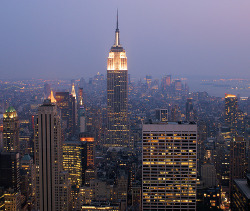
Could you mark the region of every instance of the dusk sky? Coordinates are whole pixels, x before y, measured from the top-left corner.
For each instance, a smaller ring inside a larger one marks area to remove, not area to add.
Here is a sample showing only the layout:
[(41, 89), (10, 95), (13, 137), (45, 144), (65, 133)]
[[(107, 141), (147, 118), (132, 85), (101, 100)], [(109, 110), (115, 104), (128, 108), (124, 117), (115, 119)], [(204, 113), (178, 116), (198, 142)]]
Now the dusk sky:
[(115, 35), (116, 10), (119, 9), (119, 23), (121, 43), (127, 52), (128, 62), (128, 70), (132, 77), (143, 77), (147, 74), (151, 74), (154, 78), (169, 74), (184, 77), (197, 75), (202, 76), (231, 78), (250, 78), (250, 0), (211, 0), (207, 1), (195, 0), (119, 0), (66, 0), (0, 0), (0, 65), (1, 79), (28, 79), (32, 78), (61, 79), (76, 79), (81, 77), (88, 78), (99, 72), (106, 75), (106, 62), (110, 48), (113, 44)]

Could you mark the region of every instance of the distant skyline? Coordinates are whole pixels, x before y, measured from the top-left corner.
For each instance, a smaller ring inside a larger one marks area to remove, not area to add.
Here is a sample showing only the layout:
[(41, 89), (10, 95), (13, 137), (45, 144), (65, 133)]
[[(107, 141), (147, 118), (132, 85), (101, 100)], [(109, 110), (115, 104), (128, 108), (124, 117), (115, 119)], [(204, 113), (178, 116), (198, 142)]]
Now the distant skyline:
[(171, 74), (175, 76), (188, 77), (196, 76), (201, 77), (242, 78), (250, 79), (250, 29), (249, 25), (250, 13), (250, 1), (245, 0), (239, 1), (226, 0), (216, 1), (183, 0), (177, 1), (160, 0), (156, 1), (149, 0), (125, 1), (112, 0), (100, 1), (80, 0), (76, 1), (56, 0), (33, 1), (29, 0), (21, 1), (15, 0), (11, 1), (3, 0), (0, 4), (0, 65), (1, 79), (23, 79), (36, 78), (55, 79), (78, 78), (82, 77), (88, 78), (98, 73), (106, 75), (108, 51), (114, 42), (115, 36), (116, 10), (119, 9), (120, 42), (127, 52), (128, 62), (128, 71), (132, 78), (143, 78), (149, 73), (155, 78), (159, 78), (164, 75)]

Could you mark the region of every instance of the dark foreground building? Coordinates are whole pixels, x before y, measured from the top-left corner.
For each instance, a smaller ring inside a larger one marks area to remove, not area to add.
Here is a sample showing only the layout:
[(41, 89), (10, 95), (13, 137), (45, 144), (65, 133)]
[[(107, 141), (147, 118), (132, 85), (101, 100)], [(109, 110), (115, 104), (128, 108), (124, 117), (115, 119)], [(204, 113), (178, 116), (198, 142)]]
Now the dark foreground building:
[(231, 207), (232, 211), (246, 211), (250, 210), (250, 174), (248, 174), (247, 177), (247, 179), (235, 179), (233, 182), (233, 189), (231, 203)]

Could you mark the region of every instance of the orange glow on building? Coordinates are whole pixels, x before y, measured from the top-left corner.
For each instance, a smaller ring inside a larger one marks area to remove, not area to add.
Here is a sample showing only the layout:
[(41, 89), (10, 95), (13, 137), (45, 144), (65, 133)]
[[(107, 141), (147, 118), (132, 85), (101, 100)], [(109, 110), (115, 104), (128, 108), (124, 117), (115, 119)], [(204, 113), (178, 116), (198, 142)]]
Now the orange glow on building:
[(92, 137), (81, 137), (80, 139), (81, 141), (94, 142), (94, 138)]
[(230, 94), (225, 94), (225, 98), (236, 98), (238, 96)]

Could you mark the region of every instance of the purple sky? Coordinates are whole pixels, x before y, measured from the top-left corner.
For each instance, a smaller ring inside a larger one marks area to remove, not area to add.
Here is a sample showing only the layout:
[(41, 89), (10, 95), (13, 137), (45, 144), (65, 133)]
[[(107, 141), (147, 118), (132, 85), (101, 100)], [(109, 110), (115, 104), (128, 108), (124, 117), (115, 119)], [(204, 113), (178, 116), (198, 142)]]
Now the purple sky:
[(129, 72), (133, 77), (143, 77), (147, 74), (151, 74), (155, 77), (160, 77), (166, 74), (170, 74), (184, 77), (196, 75), (200, 76), (250, 78), (250, 0), (211, 0), (207, 1), (195, 0), (128, 0), (124, 1), (112, 0), (39, 0), (0, 0), (0, 79), (39, 78), (69, 78), (90, 77), (99, 72), (106, 75), (106, 61), (109, 50), (114, 41), (116, 11), (119, 7), (119, 23), (121, 42), (127, 52)]

